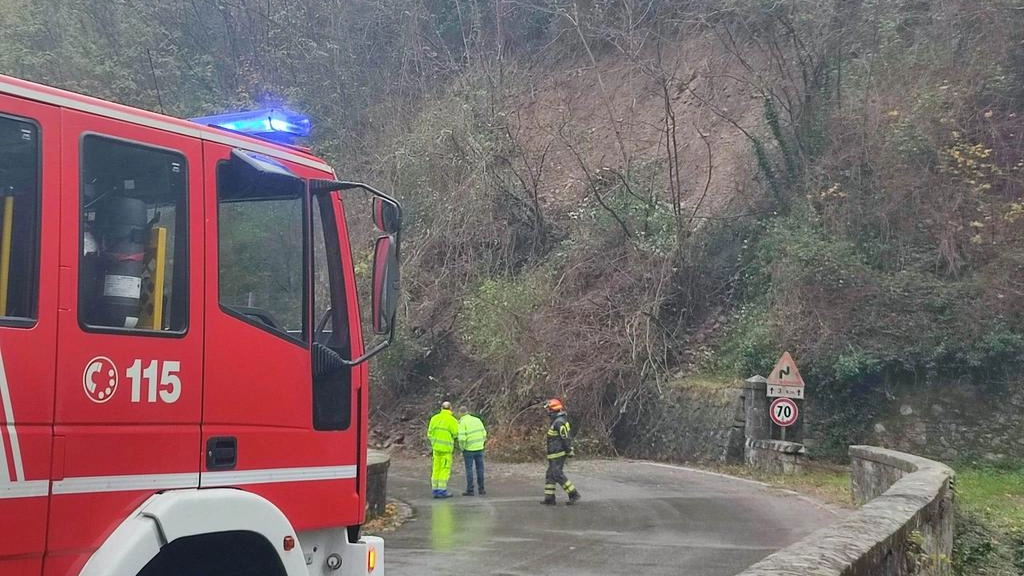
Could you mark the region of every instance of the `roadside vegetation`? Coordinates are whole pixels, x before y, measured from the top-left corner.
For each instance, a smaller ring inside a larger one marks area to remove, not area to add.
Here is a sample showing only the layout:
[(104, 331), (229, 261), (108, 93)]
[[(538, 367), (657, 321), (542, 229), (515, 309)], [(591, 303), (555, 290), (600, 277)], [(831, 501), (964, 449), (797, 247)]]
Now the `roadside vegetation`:
[(957, 534), (954, 544), (954, 572), (959, 576), (976, 575), (980, 576), (1020, 574), (1024, 573), (1024, 468), (963, 467), (957, 470), (956, 496), (958, 505)]
[(820, 501), (843, 508), (854, 508), (851, 490), (849, 468), (844, 466), (818, 463), (812, 463), (803, 473), (790, 475), (774, 474), (739, 465), (716, 465), (708, 467), (712, 471), (762, 482), (776, 488), (793, 491), (810, 496)]

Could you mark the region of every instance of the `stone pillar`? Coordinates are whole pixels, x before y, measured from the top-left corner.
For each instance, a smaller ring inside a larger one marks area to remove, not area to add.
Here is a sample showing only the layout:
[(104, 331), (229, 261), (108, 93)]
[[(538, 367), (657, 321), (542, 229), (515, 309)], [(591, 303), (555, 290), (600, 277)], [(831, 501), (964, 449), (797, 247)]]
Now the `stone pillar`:
[(766, 379), (758, 375), (745, 380), (743, 393), (745, 417), (745, 438), (756, 440), (768, 440), (771, 436), (770, 418), (768, 412), (767, 392)]
[(366, 519), (376, 518), (384, 513), (387, 499), (387, 476), (390, 463), (390, 454), (384, 451), (369, 449), (367, 457), (367, 485), (366, 502), (367, 510)]
[(746, 407), (745, 406), (745, 389), (743, 389), (738, 397), (734, 407), (733, 416), (733, 421), (727, 437), (723, 452), (722, 459), (726, 464), (743, 464), (744, 460)]

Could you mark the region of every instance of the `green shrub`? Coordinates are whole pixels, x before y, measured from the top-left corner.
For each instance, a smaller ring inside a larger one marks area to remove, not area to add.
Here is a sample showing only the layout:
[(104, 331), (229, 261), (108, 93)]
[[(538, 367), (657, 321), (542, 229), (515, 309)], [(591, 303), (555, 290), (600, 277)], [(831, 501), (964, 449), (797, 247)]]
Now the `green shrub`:
[(463, 303), (465, 319), (462, 325), (462, 339), (474, 356), (482, 361), (494, 361), (514, 352), (520, 345), (530, 315), (538, 304), (539, 293), (525, 281), (501, 278), (490, 278), (483, 281), (472, 289)]
[(954, 519), (955, 529), (952, 562), (954, 576), (1014, 576), (1024, 572), (1024, 535), (1001, 532), (992, 526), (990, 522), (976, 512), (962, 510), (959, 506)]
[(771, 370), (778, 356), (778, 349), (770, 323), (770, 316), (767, 309), (754, 305), (741, 307), (730, 321), (726, 334), (717, 347), (717, 351), (709, 366), (712, 372), (726, 376), (745, 378), (755, 375), (765, 375)]
[(879, 377), (881, 370), (881, 361), (869, 353), (861, 350), (851, 350), (838, 356), (833, 365), (836, 380), (845, 383), (853, 383)]
[(973, 514), (963, 512), (958, 510), (954, 520), (956, 528), (953, 546), (953, 567), (955, 576), (975, 576), (991, 562), (991, 558), (996, 549), (994, 537), (991, 530), (980, 518)]
[(647, 166), (630, 173), (622, 175), (610, 172), (602, 172), (593, 184), (595, 190), (586, 203), (585, 213), (593, 228), (586, 233), (596, 245), (615, 246), (624, 240), (625, 234), (641, 250), (659, 256), (671, 254), (677, 243), (677, 220), (670, 204), (660, 199), (659, 194), (653, 188), (653, 166)]

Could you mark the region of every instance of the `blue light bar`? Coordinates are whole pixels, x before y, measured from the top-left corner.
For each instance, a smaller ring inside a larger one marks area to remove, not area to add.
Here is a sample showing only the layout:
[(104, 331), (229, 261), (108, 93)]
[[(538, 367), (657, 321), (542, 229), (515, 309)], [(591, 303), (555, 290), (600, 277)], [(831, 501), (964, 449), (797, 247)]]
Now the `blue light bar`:
[(293, 144), (297, 138), (309, 136), (311, 123), (308, 117), (283, 108), (269, 108), (260, 110), (222, 114), (193, 118), (192, 121), (203, 125), (216, 126), (221, 128), (287, 144)]

